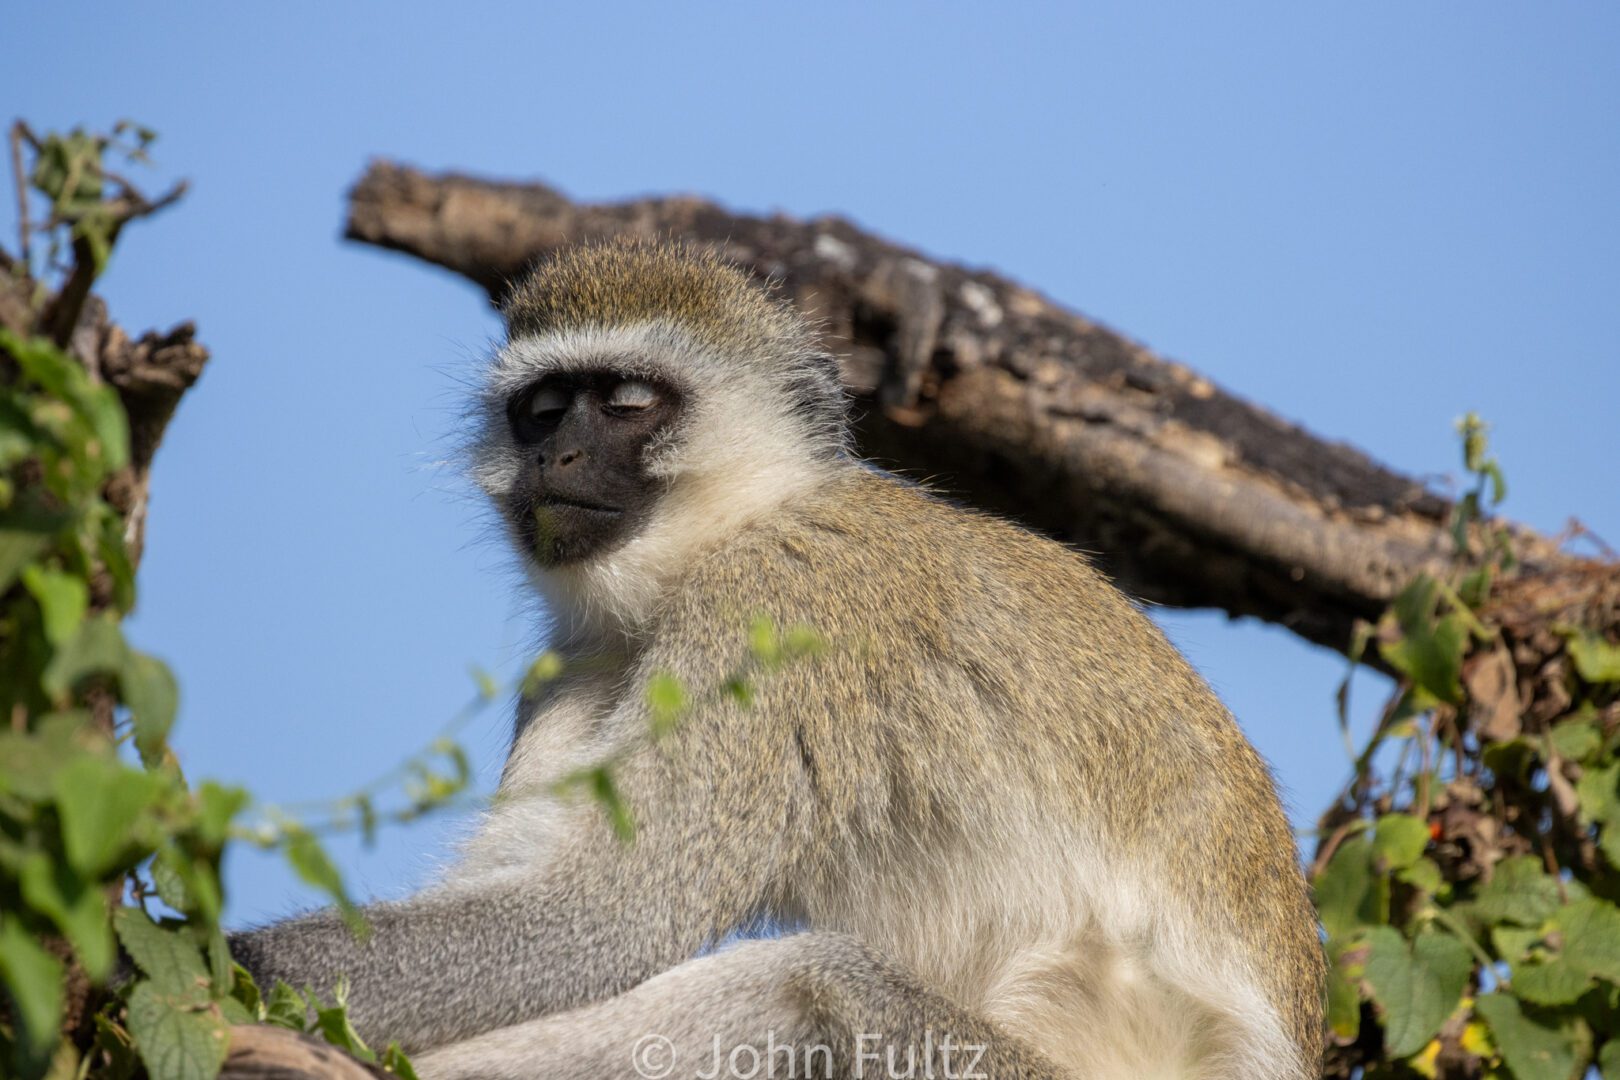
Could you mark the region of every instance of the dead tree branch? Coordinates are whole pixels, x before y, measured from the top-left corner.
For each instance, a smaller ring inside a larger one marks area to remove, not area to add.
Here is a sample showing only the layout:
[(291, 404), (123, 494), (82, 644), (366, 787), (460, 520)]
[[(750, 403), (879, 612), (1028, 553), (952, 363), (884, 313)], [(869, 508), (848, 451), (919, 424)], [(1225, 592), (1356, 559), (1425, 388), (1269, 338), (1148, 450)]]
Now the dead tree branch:
[(230, 1030), (230, 1046), (228, 1056), (220, 1075), (221, 1080), (377, 1080), (391, 1076), (380, 1068), (366, 1064), (315, 1037), (268, 1025), (235, 1025)]
[[(1279, 623), (1314, 642), (1343, 650), (1356, 619), (1375, 618), (1395, 592), (1422, 570), (1443, 571), (1453, 559), (1449, 501), (1345, 445), (1322, 440), (1107, 329), (1003, 277), (932, 260), (832, 217), (809, 220), (741, 215), (693, 197), (652, 198), (612, 204), (580, 205), (541, 183), (500, 183), (376, 162), (352, 191), (346, 236), (453, 269), (499, 300), (509, 281), (537, 257), (565, 242), (625, 235), (682, 237), (709, 245), (776, 282), (805, 310), (823, 321), (857, 403), (859, 446), (867, 456), (1092, 551), (1124, 587), (1146, 600), (1176, 607), (1207, 607)], [(1551, 541), (1520, 529), (1517, 544), (1529, 567), (1549, 570), (1573, 564)]]

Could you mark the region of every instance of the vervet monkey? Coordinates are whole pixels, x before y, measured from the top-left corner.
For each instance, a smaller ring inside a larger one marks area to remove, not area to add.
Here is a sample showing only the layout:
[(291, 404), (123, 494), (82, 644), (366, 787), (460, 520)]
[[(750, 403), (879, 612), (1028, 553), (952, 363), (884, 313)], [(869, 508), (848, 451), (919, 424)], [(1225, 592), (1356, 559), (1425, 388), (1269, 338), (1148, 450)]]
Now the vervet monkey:
[[(1289, 827), (1266, 768), (1217, 698), (1148, 619), (1071, 549), (863, 466), (851, 456), (838, 368), (811, 328), (785, 304), (713, 255), (651, 242), (567, 249), (517, 285), (504, 309), (508, 333), (480, 393), (474, 467), (553, 614), (565, 674), (521, 710), (497, 799), (448, 880), (416, 897), (366, 908), (373, 934), (362, 944), (329, 912), (237, 936), (231, 947), (256, 976), (323, 988), (348, 975), (352, 1021), (372, 1045), (399, 1039), (427, 1079), (724, 1075), (1300, 1078), (1316, 1074), (1322, 1018), (1323, 951)], [(748, 694), (717, 691), (750, 663), (751, 620), (813, 628), (824, 647), (753, 675)], [(558, 782), (604, 760), (638, 826), (627, 843), (592, 799), (567, 797)], [(668, 731), (656, 732), (648, 685), (671, 675), (688, 693), (688, 707)]]

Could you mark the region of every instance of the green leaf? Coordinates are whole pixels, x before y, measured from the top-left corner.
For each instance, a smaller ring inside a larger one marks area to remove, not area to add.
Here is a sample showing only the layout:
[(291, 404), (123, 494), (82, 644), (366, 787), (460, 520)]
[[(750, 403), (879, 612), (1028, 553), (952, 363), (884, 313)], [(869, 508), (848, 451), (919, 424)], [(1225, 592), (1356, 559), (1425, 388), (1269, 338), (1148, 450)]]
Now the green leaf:
[(1375, 855), (1381, 857), (1388, 869), (1399, 870), (1411, 866), (1421, 857), (1430, 839), (1429, 828), (1426, 820), (1410, 814), (1393, 813), (1381, 816), (1375, 826), (1373, 846)]
[(197, 827), (204, 842), (218, 849), (228, 840), (231, 823), (247, 804), (249, 797), (246, 791), (238, 787), (228, 787), (213, 781), (203, 781), (193, 792), (196, 801)]
[(1609, 642), (1601, 635), (1588, 630), (1572, 627), (1559, 627), (1559, 631), (1567, 637), (1566, 648), (1578, 672), (1587, 682), (1595, 684), (1620, 682), (1620, 645)]
[(251, 1022), (261, 1022), (264, 1018), (264, 1003), (258, 987), (247, 969), (238, 964), (231, 962), (230, 996), (244, 1008), (252, 1017)]
[(83, 622), (72, 639), (58, 649), (45, 669), (41, 684), (53, 698), (63, 698), (79, 680), (92, 674), (120, 674), (125, 667), (127, 648), (117, 618), (105, 613)]
[(223, 1020), (228, 1024), (251, 1024), (259, 1022), (259, 1018), (254, 1011), (250, 1009), (235, 997), (226, 997), (215, 1002), (219, 1009)]
[(1477, 609), (1483, 605), (1489, 596), (1495, 573), (1495, 566), (1486, 562), (1462, 578), (1457, 590), (1458, 594), (1465, 604)]
[(204, 995), (199, 1001), (194, 995), (165, 993), (151, 982), (137, 985), (129, 1000), (129, 1028), (141, 1057), (151, 1075), (166, 1080), (213, 1080), (224, 1062), (228, 1047), (228, 1027)]
[(1576, 793), (1583, 814), (1586, 819), (1602, 826), (1598, 838), (1598, 846), (1613, 865), (1620, 865), (1620, 760), (1611, 760), (1609, 764), (1600, 768), (1588, 765), (1576, 785)]
[(1440, 893), (1445, 884), (1441, 870), (1435, 861), (1427, 857), (1420, 857), (1411, 865), (1399, 871), (1396, 875), (1398, 879), (1431, 896)]
[(211, 996), (217, 1001), (229, 997), (235, 982), (235, 965), (230, 953), (228, 941), (223, 930), (215, 923), (199, 919), (191, 919), (188, 923), (195, 940), (200, 940), (209, 971)]
[(1372, 842), (1364, 835), (1345, 840), (1314, 883), (1319, 915), (1324, 927), (1332, 938), (1345, 938), (1362, 925), (1377, 925), (1387, 921), (1388, 895), (1387, 882), (1372, 872)]
[(124, 467), (129, 460), (129, 434), (127, 417), (116, 391), (110, 385), (91, 386), (82, 400), (81, 409), (95, 432), (105, 471), (112, 472)]
[(1481, 762), (1500, 780), (1526, 782), (1539, 763), (1542, 748), (1533, 745), (1525, 738), (1519, 737), (1502, 742), (1490, 743), (1484, 747), (1481, 754)]
[(185, 858), (176, 848), (170, 847), (160, 852), (153, 860), (150, 866), (150, 875), (160, 898), (174, 911), (184, 913), (191, 910), (193, 902), (179, 863)]
[(1555, 725), (1548, 734), (1555, 751), (1566, 760), (1580, 762), (1601, 749), (1602, 735), (1595, 723), (1572, 720)]
[(121, 685), (124, 700), (131, 709), (135, 744), (144, 762), (151, 766), (158, 762), (178, 707), (178, 685), (170, 669), (161, 660), (129, 649), (121, 674)]
[(1456, 615), (1446, 615), (1430, 625), (1421, 625), (1405, 628), (1406, 634), (1397, 642), (1380, 644), (1380, 653), (1389, 664), (1410, 679), (1416, 689), (1424, 692), (1434, 701), (1458, 704), (1462, 703), (1461, 669), (1469, 635), (1465, 622)]
[(21, 574), (24, 585), (34, 597), (41, 610), (46, 638), (54, 646), (61, 647), (73, 637), (88, 610), (89, 592), (87, 583), (79, 577), (46, 568), (36, 564), (26, 567)]
[(352, 1025), (347, 1015), (347, 982), (340, 981), (335, 991), (335, 1003), (331, 1006), (317, 1005), (315, 1012), (315, 1029), (331, 1044), (341, 1048), (362, 1061), (376, 1062), (376, 1055), (364, 1042)]
[(1620, 1039), (1611, 1035), (1599, 1053), (1597, 1061), (1602, 1080), (1620, 1080)]
[(201, 950), (187, 928), (158, 925), (139, 908), (123, 907), (114, 912), (113, 920), (120, 942), (154, 988), (166, 994), (188, 997), (199, 992), (206, 1001), (211, 980)]
[[(0, 592), (7, 588), (28, 563), (45, 553), (56, 533), (72, 523), (75, 516), (70, 510), (17, 500), (0, 512)], [(0, 345), (5, 344), (6, 331), (0, 326)]]
[(1508, 993), (1498, 992), (1482, 996), (1475, 1003), (1476, 1012), (1484, 1018), (1490, 1027), (1493, 1039), (1516, 1080), (1570, 1080), (1584, 1063), (1580, 1058), (1576, 1036), (1569, 1026), (1555, 1027), (1526, 1015), (1519, 1001)]
[(72, 228), (72, 236), (85, 240), (90, 252), (94, 273), (98, 276), (104, 273), (110, 259), (116, 225), (109, 212), (103, 207), (86, 207), (80, 213)]
[(1471, 411), (1456, 421), (1454, 426), (1462, 437), (1464, 467), (1471, 473), (1479, 473), (1483, 467), (1488, 443), (1487, 433), (1490, 427), (1478, 414)]
[(276, 980), (265, 1003), (266, 1022), (303, 1033), (307, 1028), (308, 1003), (300, 993), (284, 981)]
[(1620, 983), (1620, 908), (1603, 900), (1590, 898), (1571, 903), (1557, 911), (1550, 923), (1551, 928), (1560, 932), (1563, 938), (1562, 955), (1572, 964), (1581, 970), (1616, 983)]
[(397, 1042), (391, 1042), (381, 1056), (380, 1063), (385, 1070), (399, 1077), (403, 1080), (419, 1080), (410, 1060)]
[(769, 618), (761, 616), (753, 620), (749, 629), (749, 648), (754, 657), (761, 662), (768, 665), (775, 665), (781, 659), (781, 644), (776, 626)]
[(1386, 926), (1372, 928), (1366, 936), (1370, 949), (1365, 972), (1374, 997), (1383, 1010), (1388, 1052), (1393, 1057), (1407, 1057), (1424, 1048), (1459, 1004), (1473, 966), (1470, 950), (1451, 935), (1436, 933), (1421, 934), (1410, 948), (1397, 929)]
[(34, 187), (49, 198), (59, 214), (67, 215), (78, 205), (99, 203), (103, 190), (101, 164), (102, 141), (76, 128), (67, 135), (50, 134), (43, 137), (30, 179)]
[(1604, 766), (1586, 769), (1576, 785), (1576, 792), (1583, 814), (1590, 820), (1596, 822), (1613, 821), (1620, 817), (1620, 760), (1615, 760)]
[(736, 702), (744, 708), (752, 708), (755, 700), (753, 686), (749, 680), (740, 676), (735, 676), (726, 680), (722, 685), (722, 693)]
[(604, 766), (592, 771), (592, 794), (608, 813), (610, 822), (617, 837), (626, 844), (635, 838), (635, 824), (630, 809), (618, 791), (610, 770)]
[(539, 655), (528, 668), (522, 681), (522, 695), (526, 698), (532, 698), (549, 683), (560, 677), (563, 672), (563, 661), (561, 655), (553, 650), (548, 650)]
[(1361, 1013), (1358, 983), (1363, 968), (1351, 962), (1353, 957), (1365, 957), (1365, 949), (1340, 948), (1331, 957), (1327, 975), (1327, 1019), (1329, 1027), (1337, 1039), (1344, 1043), (1353, 1042), (1359, 1034)]
[(108, 513), (105, 518), (101, 536), (97, 540), (96, 549), (113, 587), (113, 602), (119, 611), (128, 611), (134, 603), (134, 567), (129, 551), (122, 538), (120, 521), (115, 515)]
[(6, 589), (22, 570), (49, 547), (54, 529), (38, 529), (20, 526), (9, 514), (6, 524), (0, 528), (0, 591)]
[(42, 1056), (56, 1041), (63, 1000), (63, 965), (42, 947), (13, 915), (0, 915), (0, 979), (8, 989), (32, 1058)]
[(1593, 984), (1591, 976), (1566, 957), (1560, 956), (1541, 963), (1527, 963), (1514, 967), (1511, 990), (1524, 1000), (1537, 1005), (1556, 1006), (1572, 1004)]
[[(7, 470), (27, 459), (35, 453), (39, 435), (14, 391), (10, 396), (0, 397), (0, 470)], [(16, 489), (10, 487), (7, 500), (0, 500), (0, 505), (10, 505), (9, 493)]]
[(0, 730), (0, 792), (10, 792), (30, 801), (41, 802), (52, 801), (57, 774), (69, 764), (88, 754), (79, 737), (88, 724), (89, 714), (81, 709), (47, 714), (32, 733)]
[(1506, 498), (1508, 489), (1505, 477), (1496, 459), (1492, 458), (1485, 462), (1480, 470), (1483, 475), (1489, 478), (1491, 487), (1490, 500), (1493, 504), (1499, 504)]
[(1544, 871), (1539, 860), (1532, 856), (1516, 856), (1502, 861), (1495, 866), (1491, 880), (1481, 888), (1474, 902), (1475, 914), (1488, 923), (1508, 922), (1528, 926), (1539, 926), (1559, 907), (1561, 900), (1557, 882)]
[(127, 862), (136, 843), (143, 812), (159, 797), (163, 780), (155, 775), (131, 769), (108, 757), (85, 754), (57, 772), (54, 785), (64, 845), (70, 864), (85, 878), (96, 879)]
[(474, 665), (470, 670), (480, 698), (488, 701), (498, 696), (500, 689), (498, 681), (487, 670)]
[(27, 904), (50, 919), (73, 946), (80, 962), (89, 976), (99, 982), (110, 974), (114, 958), (113, 940), (109, 927), (103, 886), (98, 881), (85, 881), (64, 864), (55, 861), (43, 851), (34, 850), (24, 856), (18, 877), (22, 896)]
[(1490, 928), (1491, 940), (1499, 956), (1511, 964), (1517, 964), (1528, 956), (1532, 948), (1541, 941), (1542, 935), (1539, 929), (1530, 929), (1500, 924)]
[(53, 398), (73, 400), (83, 386), (89, 385), (87, 374), (81, 365), (48, 338), (39, 336), (23, 337), (4, 327), (0, 327), (0, 348), (12, 357), (28, 380), (43, 389)]
[(826, 641), (812, 626), (796, 625), (789, 628), (783, 640), (783, 650), (788, 657), (794, 658), (818, 654), (826, 648)]
[(430, 751), (447, 759), (451, 765), (453, 771), (448, 784), (451, 793), (458, 792), (466, 788), (471, 779), (472, 771), (470, 762), (464, 749), (452, 739), (445, 737), (437, 738), (431, 745)]
[(355, 935), (365, 935), (368, 927), (362, 914), (347, 894), (341, 874), (317, 839), (305, 829), (299, 828), (289, 831), (284, 848), (284, 854), (289, 864), (303, 881), (321, 890), (334, 902), (345, 922)]
[(1432, 701), (1462, 702), (1461, 664), (1468, 637), (1467, 625), (1455, 614), (1437, 618), (1436, 614), (1442, 591), (1441, 583), (1427, 575), (1421, 575), (1395, 597), (1390, 612), (1401, 633), (1395, 641), (1380, 641), (1379, 650), (1385, 661), (1408, 678), (1425, 705)]
[(687, 695), (682, 683), (673, 675), (666, 672), (657, 672), (649, 679), (646, 694), (654, 737), (661, 737), (672, 731), (687, 706)]
[(375, 843), (378, 824), (378, 817), (374, 801), (370, 795), (362, 792), (352, 796), (352, 805), (358, 817), (359, 826), (363, 843), (369, 847)]

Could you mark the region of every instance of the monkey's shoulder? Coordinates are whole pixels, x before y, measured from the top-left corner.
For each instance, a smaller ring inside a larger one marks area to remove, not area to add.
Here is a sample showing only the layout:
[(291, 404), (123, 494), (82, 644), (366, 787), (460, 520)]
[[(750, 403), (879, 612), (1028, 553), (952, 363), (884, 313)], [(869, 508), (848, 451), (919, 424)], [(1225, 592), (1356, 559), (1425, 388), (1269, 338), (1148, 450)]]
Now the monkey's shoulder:
[(999, 518), (962, 508), (922, 488), (884, 473), (851, 465), (803, 497), (738, 532), (691, 567), (674, 593), (672, 609), (690, 618), (730, 618), (740, 625), (760, 616), (834, 632), (858, 631), (958, 638), (968, 631), (987, 635), (1019, 625), (1040, 627), (1045, 641), (1058, 650), (1072, 645), (1073, 634), (1145, 642), (1157, 634), (1145, 617), (1077, 551)]

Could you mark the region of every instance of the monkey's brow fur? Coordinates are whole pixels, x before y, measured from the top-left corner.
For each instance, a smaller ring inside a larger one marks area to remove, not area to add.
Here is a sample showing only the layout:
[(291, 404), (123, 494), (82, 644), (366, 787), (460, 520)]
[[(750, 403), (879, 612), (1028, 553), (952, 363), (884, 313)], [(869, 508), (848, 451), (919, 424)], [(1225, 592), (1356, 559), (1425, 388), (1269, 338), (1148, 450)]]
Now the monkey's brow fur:
[[(1292, 836), (1266, 768), (1217, 698), (1154, 625), (1074, 551), (866, 468), (844, 453), (843, 402), (833, 361), (798, 315), (712, 255), (646, 243), (575, 248), (541, 265), (507, 303), (511, 342), (492, 368), (478, 478), (500, 506), (515, 501), (505, 395), (549, 370), (611, 367), (668, 372), (693, 399), (693, 417), (659, 453), (659, 500), (638, 534), (616, 549), (539, 576), (564, 630), (565, 676), (521, 709), (499, 797), (446, 883), (411, 900), (369, 907), (374, 936), (362, 946), (328, 913), (234, 937), (231, 947), (256, 975), (325, 988), (342, 972), (351, 976), (351, 1016), (368, 1042), (405, 1041), (426, 1077), (629, 1076), (634, 1044), (653, 1032), (670, 1038), (685, 1072), (709, 1064), (709, 1046), (830, 1046), (838, 1077), (860, 1074), (861, 1035), (875, 1032), (890, 1049), (934, 1047), (934, 1076), (942, 1038), (986, 1047), (978, 1068), (994, 1077), (1231, 1077), (1300, 1080), (1316, 1070), (1322, 1024), (1323, 953)], [(621, 842), (598, 807), (558, 795), (558, 782), (605, 761), (639, 825), (633, 844)], [(750, 624), (762, 617), (779, 627), (809, 626), (825, 645), (808, 656), (762, 668), (750, 646)], [(671, 675), (687, 690), (689, 705), (671, 731), (654, 736), (647, 686)], [(764, 920), (801, 931), (711, 952), (729, 934)], [(748, 695), (724, 690), (747, 671)]]
[[(692, 348), (667, 347), (663, 356), (650, 356), (645, 348), (615, 359), (642, 372), (649, 367), (684, 384), (682, 368), (722, 368), (739, 384), (763, 375), (750, 390), (763, 417), (771, 416), (770, 398), (781, 397), (808, 437), (800, 450), (814, 456), (846, 450), (848, 442), (846, 404), (836, 361), (820, 344), (815, 333), (789, 304), (707, 249), (640, 239), (572, 246), (550, 256), (514, 287), (503, 307), (510, 341), (580, 342), (613, 330), (666, 331)], [(711, 396), (727, 390), (719, 379), (703, 389)], [(494, 385), (505, 393), (508, 380), (496, 379)]]
[(583, 244), (564, 250), (537, 265), (510, 293), (503, 309), (512, 339), (592, 326), (623, 326), (673, 317), (704, 344), (736, 351), (767, 339), (800, 337), (805, 327), (792, 311), (751, 280), (747, 274), (706, 249), (633, 240), (614, 243)]

